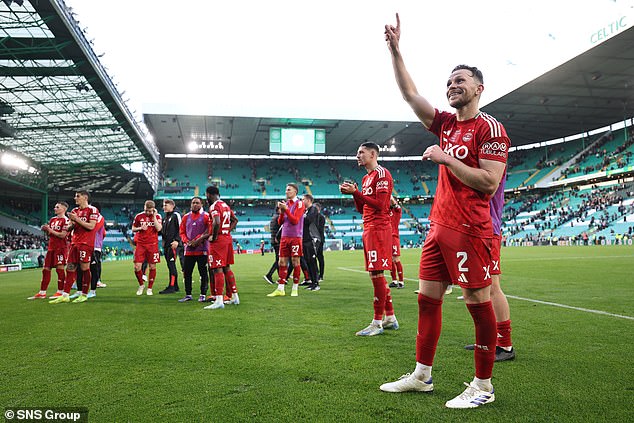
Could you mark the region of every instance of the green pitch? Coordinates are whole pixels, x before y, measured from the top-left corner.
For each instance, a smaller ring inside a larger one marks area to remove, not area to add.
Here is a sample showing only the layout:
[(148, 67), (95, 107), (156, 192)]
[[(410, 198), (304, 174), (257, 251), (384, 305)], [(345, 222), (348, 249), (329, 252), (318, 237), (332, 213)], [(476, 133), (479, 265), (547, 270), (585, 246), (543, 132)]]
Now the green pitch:
[[(5, 407), (40, 407), (87, 406), (90, 422), (194, 422), (257, 422), (490, 421), (601, 421), (620, 422), (633, 420), (631, 408), (634, 391), (634, 247), (533, 247), (502, 250), (503, 287), (509, 298), (517, 360), (497, 364), (494, 369), (495, 402), (476, 410), (447, 410), (443, 403), (463, 391), (463, 383), (473, 378), (473, 356), (462, 347), (473, 340), (473, 323), (457, 291), (445, 298), (443, 327), (434, 367), (434, 393), (387, 394), (379, 391), (378, 386), (414, 369), (417, 314), (416, 279), (420, 250), (403, 250), (406, 288), (392, 291), (401, 329), (368, 339), (353, 335), (372, 319), (372, 291), (360, 251), (326, 253), (327, 270), (321, 292), (300, 291), (300, 297), (266, 298), (273, 288), (261, 278), (272, 262), (272, 256), (237, 255), (234, 267), (242, 304), (219, 310), (204, 310), (198, 302), (179, 304), (176, 295), (137, 296), (131, 262), (105, 262), (102, 280), (109, 286), (98, 290), (98, 297), (83, 304), (51, 305), (42, 300), (27, 301), (39, 289), (39, 269), (0, 275), (2, 338), (0, 350), (0, 406)], [(155, 292), (167, 285), (165, 263), (160, 263)], [(56, 274), (48, 292), (54, 292)]]

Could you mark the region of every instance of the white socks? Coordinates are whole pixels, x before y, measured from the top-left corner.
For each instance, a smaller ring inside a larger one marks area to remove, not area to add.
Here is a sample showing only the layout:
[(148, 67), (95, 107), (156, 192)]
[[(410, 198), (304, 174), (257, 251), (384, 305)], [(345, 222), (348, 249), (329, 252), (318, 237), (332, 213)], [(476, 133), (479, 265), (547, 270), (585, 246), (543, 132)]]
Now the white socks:
[(428, 366), (417, 362), (416, 365), (413, 375), (416, 379), (423, 381), (428, 381), (431, 377), (432, 366)]
[(473, 378), (472, 384), (484, 391), (491, 392), (493, 388), (491, 383), (491, 379), (490, 378), (486, 379), (480, 379), (476, 377)]

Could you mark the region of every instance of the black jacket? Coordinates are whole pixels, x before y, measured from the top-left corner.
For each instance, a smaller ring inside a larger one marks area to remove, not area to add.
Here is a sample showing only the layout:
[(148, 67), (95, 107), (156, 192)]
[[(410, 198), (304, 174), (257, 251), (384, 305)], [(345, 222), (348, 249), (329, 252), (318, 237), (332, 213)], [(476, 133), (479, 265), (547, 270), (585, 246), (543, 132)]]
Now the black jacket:
[(306, 210), (304, 217), (303, 238), (303, 242), (322, 242), (321, 237), (319, 233), (318, 226), (319, 213), (316, 207), (312, 206)]
[(180, 230), (181, 216), (179, 212), (175, 210), (174, 212), (167, 213), (163, 221), (163, 226), (161, 231), (163, 246), (166, 247), (174, 241), (178, 241), (180, 247), (182, 245), (182, 241), (180, 237)]
[(324, 215), (320, 212), (318, 214), (317, 226), (318, 230), (321, 239), (322, 245), (325, 241), (325, 226), (326, 220)]
[(280, 244), (280, 236), (281, 226), (278, 222), (278, 214), (275, 214), (272, 218), (269, 224), (269, 228), (271, 235), (271, 242), (272, 246), (276, 246)]

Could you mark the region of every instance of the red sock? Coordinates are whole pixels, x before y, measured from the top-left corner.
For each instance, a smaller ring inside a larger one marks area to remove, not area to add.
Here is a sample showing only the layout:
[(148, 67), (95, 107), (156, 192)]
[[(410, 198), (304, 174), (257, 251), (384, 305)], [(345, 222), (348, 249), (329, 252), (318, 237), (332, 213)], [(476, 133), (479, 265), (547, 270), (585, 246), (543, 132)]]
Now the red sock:
[(138, 282), (139, 286), (143, 285), (144, 284), (143, 277), (144, 274), (142, 270), (140, 270), (134, 272)]
[(308, 271), (304, 269), (302, 269), (303, 275), (305, 280), (310, 280), (310, 278), (308, 274)]
[(418, 332), (416, 339), (416, 362), (429, 366), (432, 366), (442, 326), (442, 299), (436, 300), (419, 293), (418, 299), (419, 309)]
[(157, 271), (156, 268), (152, 269), (153, 268), (150, 268), (148, 274), (148, 289), (152, 289), (156, 276)]
[(397, 279), (397, 270), (396, 263), (394, 260), (392, 263), (391, 271), (391, 275), (392, 281), (398, 280)]
[(84, 270), (82, 270), (82, 292), (85, 296), (87, 294), (90, 288), (91, 282), (91, 272), (89, 267), (88, 269)]
[(218, 272), (214, 274), (215, 294), (216, 296), (218, 295), (222, 295), (224, 287), (225, 281), (225, 276), (223, 272)]
[(496, 327), (497, 325), (497, 345), (501, 347), (512, 347), (511, 332), (511, 320), (507, 320), (502, 322), (497, 322)]
[(385, 311), (386, 297), (386, 289), (387, 287), (385, 278), (382, 273), (375, 275), (371, 275), (371, 280), (373, 284), (374, 290), (374, 300), (373, 304), (374, 312), (374, 320), (382, 320)]
[(67, 270), (66, 273), (66, 277), (64, 285), (64, 289), (63, 291), (68, 294), (70, 291), (73, 284), (76, 280), (77, 274), (76, 270)]
[(63, 291), (64, 289), (65, 277), (66, 279), (65, 271), (62, 267), (61, 269), (56, 269), (58, 280), (57, 285), (58, 283), (58, 291)]
[(227, 294), (232, 293), (230, 294), (236, 293), (238, 292), (236, 283), (235, 276), (232, 270), (228, 270), (225, 274), (225, 277), (228, 283), (228, 287)]
[(288, 275), (288, 266), (279, 266), (278, 270), (278, 274), (280, 279), (279, 284), (283, 285), (286, 284), (286, 280)]
[(51, 277), (51, 269), (43, 268), (42, 271), (42, 279), (40, 289), (42, 291), (46, 291), (49, 285)]
[(399, 281), (402, 282), (404, 281), (403, 271), (403, 267), (401, 262), (399, 261), (400, 262), (396, 262), (396, 266), (398, 278)]
[(301, 273), (301, 267), (300, 265), (293, 267), (293, 284), (299, 284), (299, 281)]
[(467, 304), (468, 309), (472, 316), (475, 326), (475, 349), (474, 353), (475, 363), (475, 376), (480, 379), (486, 379), (491, 378), (495, 357), (496, 335), (496, 325), (495, 314), (490, 300), (486, 302), (477, 304)]
[(385, 309), (384, 311), (386, 316), (394, 316), (394, 311), (391, 293), (391, 292), (386, 280), (386, 292)]

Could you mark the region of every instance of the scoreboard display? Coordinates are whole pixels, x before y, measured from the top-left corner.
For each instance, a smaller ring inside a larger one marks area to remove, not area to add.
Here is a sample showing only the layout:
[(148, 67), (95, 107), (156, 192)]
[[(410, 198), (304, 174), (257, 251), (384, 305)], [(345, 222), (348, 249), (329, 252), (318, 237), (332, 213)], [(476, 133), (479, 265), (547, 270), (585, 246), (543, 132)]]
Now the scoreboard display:
[(269, 136), (271, 153), (289, 154), (325, 154), (325, 129), (281, 128), (271, 127)]

